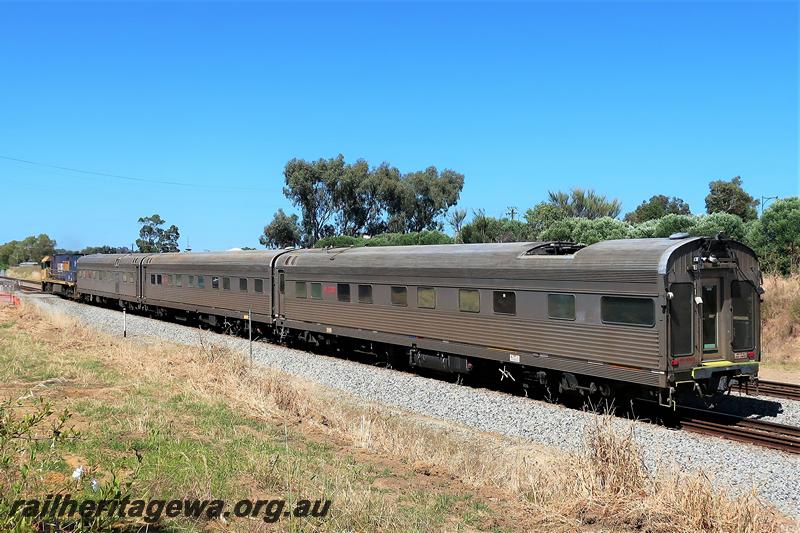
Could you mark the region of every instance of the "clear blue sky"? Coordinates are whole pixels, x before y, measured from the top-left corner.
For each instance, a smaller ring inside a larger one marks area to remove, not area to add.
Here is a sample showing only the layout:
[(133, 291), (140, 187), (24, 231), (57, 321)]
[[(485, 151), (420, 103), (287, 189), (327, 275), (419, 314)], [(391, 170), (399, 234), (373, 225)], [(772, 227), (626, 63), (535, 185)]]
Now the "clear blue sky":
[(195, 184), (187, 187), (106, 178), (0, 160), (0, 242), (44, 231), (68, 249), (101, 244), (128, 245), (137, 237), (139, 216), (157, 213), (180, 228), (195, 250), (256, 245), (259, 233), (278, 207), (291, 208), (281, 191), (283, 165), (293, 157), (314, 159), (343, 153), (348, 160), (387, 161), (406, 172), (432, 165), (464, 172), (467, 181), (459, 205), (500, 216), (510, 204), (524, 210), (545, 198), (547, 190), (583, 186), (622, 200), (625, 212), (655, 193), (680, 196), (701, 213), (708, 180), (740, 175), (752, 195), (798, 195), (798, 3), (792, 2), (564, 3), (496, 4), (0, 4), (0, 155), (121, 175)]

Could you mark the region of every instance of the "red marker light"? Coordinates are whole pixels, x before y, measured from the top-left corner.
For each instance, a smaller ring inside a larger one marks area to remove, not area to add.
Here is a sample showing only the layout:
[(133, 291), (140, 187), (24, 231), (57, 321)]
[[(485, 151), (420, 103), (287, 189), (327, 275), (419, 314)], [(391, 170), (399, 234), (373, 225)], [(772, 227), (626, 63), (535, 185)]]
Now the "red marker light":
[(748, 358), (750, 359), (754, 359), (756, 354), (754, 351), (749, 351), (747, 354)]
[(677, 359), (672, 359), (671, 361), (671, 365), (674, 367), (678, 366), (679, 364), (679, 360)]

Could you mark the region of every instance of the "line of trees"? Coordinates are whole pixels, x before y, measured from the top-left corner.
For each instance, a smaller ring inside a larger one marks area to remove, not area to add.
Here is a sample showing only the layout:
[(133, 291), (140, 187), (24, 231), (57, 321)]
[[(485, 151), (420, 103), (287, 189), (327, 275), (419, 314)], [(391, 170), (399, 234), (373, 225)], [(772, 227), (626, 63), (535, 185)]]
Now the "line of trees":
[(39, 262), (44, 256), (53, 254), (56, 245), (56, 241), (52, 239), (46, 234), (40, 234), (37, 236), (32, 235), (22, 240), (13, 240), (1, 245), (0, 246), (0, 268), (5, 268), (9, 266), (15, 266), (21, 263), (30, 261)]
[[(758, 218), (759, 202), (744, 190), (741, 177), (710, 181), (703, 215), (692, 215), (689, 203), (678, 197), (654, 195), (621, 218), (621, 202), (591, 190), (550, 191), (546, 200), (526, 210), (522, 218), (491, 217), (481, 209), (475, 210), (467, 223), (467, 209), (455, 207), (464, 183), (463, 175), (451, 170), (437, 171), (435, 167), (405, 175), (386, 163), (372, 168), (364, 159), (348, 165), (340, 154), (335, 158), (312, 161), (292, 159), (284, 169), (284, 193), (301, 213), (288, 215), (280, 208), (260, 236), (260, 244), (272, 248), (299, 246), (368, 246), (561, 240), (589, 244), (608, 239), (666, 237), (674, 233), (685, 232), (691, 235), (713, 235), (720, 233), (751, 245), (759, 254), (766, 270), (788, 273), (800, 269), (800, 199), (794, 197), (776, 201)], [(443, 233), (445, 221), (452, 231), (452, 237)]]
[[(0, 246), (0, 269), (18, 265), (24, 262), (32, 261), (38, 263), (44, 257), (56, 253), (79, 254), (106, 254), (131, 253), (131, 248), (124, 246), (119, 247), (107, 245), (95, 246), (88, 246), (80, 250), (69, 250), (57, 247), (57, 242), (46, 234), (41, 234), (37, 236), (30, 236), (22, 240), (12, 240)], [(178, 227), (174, 225), (166, 227), (166, 221), (157, 214), (139, 218), (138, 222), (140, 226), (139, 237), (136, 241), (137, 252), (145, 253), (178, 252), (180, 233)]]

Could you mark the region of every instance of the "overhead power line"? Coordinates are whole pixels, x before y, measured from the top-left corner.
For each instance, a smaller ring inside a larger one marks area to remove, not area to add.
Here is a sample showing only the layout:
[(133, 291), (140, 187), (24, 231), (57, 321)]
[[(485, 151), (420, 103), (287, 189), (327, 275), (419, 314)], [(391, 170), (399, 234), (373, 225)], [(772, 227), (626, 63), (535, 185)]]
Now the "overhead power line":
[(266, 189), (253, 187), (244, 187), (225, 185), (211, 185), (197, 184), (161, 179), (152, 179), (105, 172), (101, 172), (45, 163), (7, 156), (0, 155), (0, 159), (32, 165), (83, 174), (117, 179), (145, 183), (157, 184), (193, 188), (210, 188), (218, 190), (230, 190), (249, 191), (270, 192)]

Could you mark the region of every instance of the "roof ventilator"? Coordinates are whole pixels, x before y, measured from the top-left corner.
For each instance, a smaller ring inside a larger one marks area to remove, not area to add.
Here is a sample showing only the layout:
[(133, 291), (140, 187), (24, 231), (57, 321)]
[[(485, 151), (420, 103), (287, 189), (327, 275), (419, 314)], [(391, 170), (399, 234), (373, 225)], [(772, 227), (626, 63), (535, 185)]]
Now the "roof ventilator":
[(525, 254), (526, 256), (545, 255), (557, 256), (564, 255), (571, 255), (585, 247), (585, 245), (570, 242), (556, 241), (543, 243), (528, 250)]

